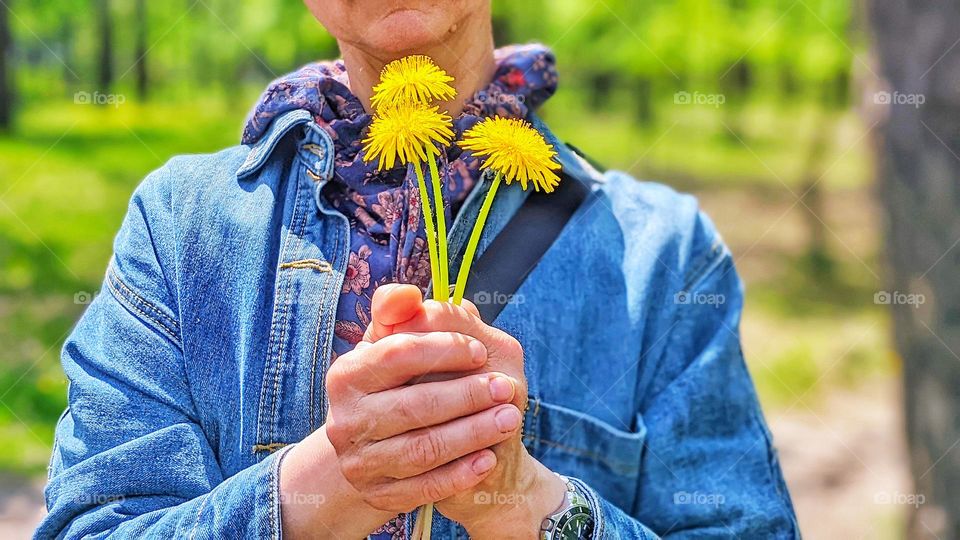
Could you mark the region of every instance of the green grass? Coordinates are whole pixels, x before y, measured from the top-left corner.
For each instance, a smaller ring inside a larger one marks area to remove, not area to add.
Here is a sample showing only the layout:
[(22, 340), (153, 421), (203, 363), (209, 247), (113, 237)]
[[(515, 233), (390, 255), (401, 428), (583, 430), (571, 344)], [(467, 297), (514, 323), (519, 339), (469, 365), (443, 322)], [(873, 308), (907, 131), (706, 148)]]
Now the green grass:
[[(84, 309), (83, 298), (98, 291), (115, 233), (126, 210), (130, 193), (144, 176), (175, 154), (213, 151), (237, 143), (243, 117), (256, 92), (246, 91), (228, 104), (221, 100), (99, 108), (65, 103), (29, 106), (20, 113), (16, 134), (0, 137), (0, 406), (0, 436), (7, 442), (0, 451), (0, 470), (34, 474), (42, 471), (48, 459), (54, 424), (65, 404), (67, 384), (57, 361), (64, 338)], [(810, 131), (809, 107), (780, 108), (762, 104), (742, 110), (736, 116), (743, 143), (726, 132), (724, 110), (660, 104), (657, 126), (638, 127), (630, 118), (610, 112), (588, 117), (571, 97), (562, 93), (545, 114), (561, 136), (606, 164), (642, 175), (686, 179), (706, 188), (733, 186), (739, 189), (794, 183), (802, 168), (803, 136)], [(856, 300), (876, 287), (848, 262), (829, 283), (812, 283), (800, 265), (787, 264), (788, 273), (778, 272), (750, 283), (744, 339), (763, 401), (774, 407), (830, 384), (848, 384), (889, 368), (889, 356), (883, 345), (884, 319), (880, 310)], [(833, 164), (824, 183), (830, 188), (863, 186), (868, 175), (862, 150), (845, 151), (858, 132), (850, 114), (836, 118), (838, 136), (827, 160)], [(834, 367), (821, 360), (838, 357), (845, 342), (864, 332), (868, 335)]]
[(130, 104), (115, 109), (68, 104), (29, 108), (21, 113), (17, 134), (0, 139), (0, 274), (0, 407), (0, 437), (7, 441), (0, 453), (0, 469), (31, 473), (42, 471), (48, 458), (54, 423), (65, 405), (66, 383), (57, 359), (64, 338), (84, 309), (84, 298), (99, 291), (114, 235), (125, 213), (130, 194), (144, 175), (178, 153), (213, 151), (237, 142), (243, 112), (217, 103), (198, 103), (174, 107), (140, 107)]

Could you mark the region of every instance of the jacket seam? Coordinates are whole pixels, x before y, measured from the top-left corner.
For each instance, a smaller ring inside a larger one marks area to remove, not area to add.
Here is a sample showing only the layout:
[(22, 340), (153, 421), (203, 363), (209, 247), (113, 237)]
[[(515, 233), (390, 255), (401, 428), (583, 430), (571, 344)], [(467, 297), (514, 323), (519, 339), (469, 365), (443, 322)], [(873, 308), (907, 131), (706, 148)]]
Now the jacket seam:
[(199, 529), (202, 513), (209, 500), (209, 494), (206, 495), (208, 496), (204, 496), (202, 501), (198, 508), (193, 529), (192, 530), (190, 536), (190, 540), (194, 539)]
[[(317, 391), (316, 387), (317, 365), (319, 361), (318, 355), (320, 344), (321, 330), (326, 328), (323, 319), (324, 309), (323, 302), (328, 293), (327, 290), (332, 289), (330, 294), (335, 294), (335, 288), (333, 287), (334, 279), (327, 279), (320, 292), (321, 299), (315, 332), (310, 374), (309, 411), (309, 424), (311, 432), (315, 429), (314, 419), (317, 408)], [(341, 237), (338, 230), (336, 237), (333, 254), (337, 255), (340, 253)], [(326, 360), (323, 365), (322, 372), (324, 376), (328, 368)], [(325, 389), (320, 389), (322, 400), (322, 394), (325, 394)], [(332, 264), (328, 262), (328, 264), (332, 271)], [(323, 409), (323, 403), (320, 403), (320, 408)], [(326, 414), (324, 410), (323, 414), (324, 418)]]
[(176, 321), (167, 315), (156, 305), (144, 298), (124, 282), (119, 276), (119, 274), (114, 265), (110, 264), (110, 275), (116, 280), (118, 285), (132, 296), (135, 301), (142, 306), (143, 309), (148, 310), (155, 313), (155, 321), (165, 323), (171, 331), (176, 334), (180, 334), (180, 326)]
[(712, 271), (715, 267), (722, 263), (727, 254), (727, 250), (721, 239), (715, 238), (707, 252), (698, 258), (696, 266), (687, 274), (683, 291), (688, 292), (693, 288), (699, 285)]
[(796, 533), (799, 528), (796, 521), (795, 512), (792, 511), (792, 503), (788, 492), (783, 491), (784, 483), (782, 476), (778, 475), (777, 459), (772, 438), (763, 420), (758, 413), (758, 409), (753, 409), (750, 416), (756, 428), (764, 439), (765, 445), (765, 459), (770, 479), (781, 503), (781, 509), (786, 511), (783, 513), (790, 523), (794, 533), (794, 539), (799, 537)]
[[(275, 336), (278, 326), (284, 326), (279, 323), (278, 319), (285, 310), (285, 301), (289, 287), (289, 279), (278, 269), (283, 262), (290, 243), (290, 232), (284, 240), (283, 245), (278, 254), (277, 284), (275, 284), (274, 310), (271, 314), (271, 322), (267, 345), (267, 356), (265, 364), (264, 381), (261, 391), (260, 402), (260, 408), (258, 412), (258, 423), (257, 438), (253, 447), (255, 453), (261, 441), (273, 439), (273, 428), (274, 418), (264, 418), (266, 404), (269, 394), (269, 378), (272, 374), (269, 370), (274, 369), (279, 370), (279, 366), (275, 366), (271, 361), (273, 357), (273, 348), (276, 342)], [(295, 220), (300, 197), (299, 184), (295, 184), (294, 198), (294, 214), (291, 220)], [(281, 287), (277, 287), (281, 280), (286, 280)], [(271, 399), (276, 399), (274, 395)]]
[[(297, 244), (291, 249), (298, 253), (302, 242), (301, 212), (305, 222), (307, 212), (301, 210), (302, 202), (302, 187), (294, 168), (289, 179), (293, 182), (294, 196), (293, 210), (290, 227), (279, 255), (277, 281), (283, 280), (282, 288), (277, 291), (268, 341), (267, 362), (266, 369), (273, 369), (272, 373), (266, 372), (261, 392), (261, 403), (258, 417), (263, 421), (258, 427), (257, 444), (263, 440), (272, 440), (274, 436), (278, 396), (283, 362), (284, 344), (287, 337), (287, 328), (290, 308), (287, 301), (290, 296), (293, 284), (292, 278), (288, 277), (279, 270), (291, 248), (291, 236), (298, 236)], [(269, 398), (269, 416), (264, 418), (266, 402)], [(268, 377), (272, 378), (272, 393), (270, 393), (271, 386)], [(276, 346), (276, 353), (271, 349)], [(277, 335), (278, 326), (281, 332)]]
[[(316, 396), (317, 391), (316, 387), (317, 385), (316, 381), (319, 344), (324, 308), (323, 303), (328, 285), (325, 282), (321, 289), (320, 294), (319, 310), (314, 331), (313, 347), (310, 366), (310, 374), (309, 376), (310, 386), (308, 398), (308, 424), (311, 433), (315, 430)], [(339, 242), (340, 240), (339, 235), (336, 237), (334, 253), (338, 253)], [(304, 173), (310, 169), (303, 163)], [(332, 265), (328, 261), (327, 265), (332, 269)]]
[[(712, 264), (706, 265), (701, 265), (701, 269), (708, 267), (706, 270), (701, 271), (695, 280), (691, 281), (690, 285), (684, 288), (684, 292), (691, 293), (715, 271), (720, 267), (722, 262), (729, 256), (725, 250), (722, 250), (723, 255), (712, 260)], [(666, 337), (667, 341), (657, 357), (657, 361), (655, 365), (659, 366), (663, 365), (666, 354), (673, 349), (672, 345), (676, 335), (672, 330), (680, 323), (681, 315), (681, 310), (674, 308), (674, 313), (671, 319), (671, 325), (668, 330), (669, 335)], [(692, 363), (683, 368), (667, 385), (654, 395), (648, 397), (646, 401), (649, 403), (658, 398), (672, 386), (674, 382), (685, 374), (692, 364)], [(640, 410), (638, 406), (638, 414), (642, 415), (644, 411)]]
[(278, 540), (282, 538), (282, 512), (279, 507), (282, 502), (280, 492), (280, 469), (283, 460), (288, 453), (292, 445), (285, 446), (276, 456), (275, 460), (270, 469), (268, 484), (268, 499), (270, 507), (269, 511), (270, 521), (270, 538)]
[[(282, 376), (285, 346), (286, 344), (290, 310), (287, 300), (291, 294), (293, 286), (293, 280), (291, 277), (287, 282), (284, 298), (284, 322), (277, 354), (277, 367), (274, 377), (274, 390), (271, 402), (271, 439), (276, 422), (277, 406), (279, 399), (279, 389), (283, 378)], [(302, 249), (304, 231), (309, 212), (300, 206), (301, 193), (304, 189), (298, 175), (296, 179), (297, 193), (294, 214), (292, 218), (293, 226), (290, 233), (297, 237), (295, 249), (295, 253), (300, 253)]]
[(639, 464), (636, 466), (611, 461), (603, 456), (595, 453), (549, 440), (538, 436), (532, 436), (533, 439), (545, 445), (569, 452), (569, 453), (592, 459), (606, 465), (619, 474), (632, 475), (639, 473)]
[[(270, 397), (269, 392), (270, 385), (267, 378), (274, 374), (266, 370), (276, 369), (279, 373), (279, 359), (283, 347), (277, 344), (280, 350), (277, 355), (276, 366), (273, 361), (273, 348), (277, 342), (275, 338), (278, 327), (282, 327), (280, 338), (283, 339), (285, 332), (285, 325), (279, 321), (279, 317), (285, 317), (287, 308), (285, 306), (290, 283), (283, 273), (277, 272), (277, 280), (284, 280), (283, 287), (276, 291), (276, 296), (274, 300), (275, 307), (271, 317), (271, 323), (268, 343), (264, 382), (261, 392), (259, 416), (262, 421), (262, 425), (258, 426), (258, 436), (254, 447), (255, 451), (261, 440), (271, 440), (273, 436), (273, 427), (274, 423), (272, 401), (271, 405), (271, 417), (264, 418), (266, 399), (276, 399), (275, 393), (277, 376), (273, 375), (274, 383), (274, 394)], [(290, 243), (290, 232), (284, 240), (283, 246), (279, 253), (278, 269), (282, 263), (284, 255), (287, 251)], [(300, 196), (299, 186), (297, 186), (295, 194), (293, 219), (295, 220)], [(262, 433), (262, 429), (268, 432), (266, 434)]]
[[(147, 300), (122, 281), (112, 264), (108, 267), (106, 283), (114, 297), (129, 310), (133, 311), (165, 335), (182, 351), (182, 344), (179, 334), (179, 325), (167, 316), (154, 304)], [(146, 311), (151, 311), (157, 315), (152, 315)]]

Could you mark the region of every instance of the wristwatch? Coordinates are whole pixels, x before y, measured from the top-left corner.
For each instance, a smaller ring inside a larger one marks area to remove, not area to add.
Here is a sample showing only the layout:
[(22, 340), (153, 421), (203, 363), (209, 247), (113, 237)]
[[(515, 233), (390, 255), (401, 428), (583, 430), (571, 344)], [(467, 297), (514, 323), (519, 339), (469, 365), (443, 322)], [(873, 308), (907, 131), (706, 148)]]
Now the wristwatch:
[(587, 498), (570, 479), (564, 476), (557, 474), (560, 479), (564, 481), (566, 488), (564, 501), (556, 512), (546, 517), (541, 524), (540, 533), (540, 540), (586, 540), (592, 537), (595, 522), (591, 507)]

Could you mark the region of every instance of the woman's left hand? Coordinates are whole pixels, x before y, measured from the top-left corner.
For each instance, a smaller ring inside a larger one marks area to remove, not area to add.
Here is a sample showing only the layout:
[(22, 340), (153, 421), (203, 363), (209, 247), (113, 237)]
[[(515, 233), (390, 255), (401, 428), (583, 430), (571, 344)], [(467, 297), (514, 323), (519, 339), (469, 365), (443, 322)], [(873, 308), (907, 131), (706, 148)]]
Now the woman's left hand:
[[(497, 456), (497, 465), (493, 473), (475, 488), (435, 503), (442, 514), (464, 526), (472, 538), (536, 538), (543, 519), (557, 509), (563, 501), (565, 490), (564, 482), (530, 455), (522, 443), (519, 429), (515, 436), (492, 448)], [(419, 306), (385, 306), (375, 293), (372, 306), (374, 313), (385, 308), (395, 315), (396, 324), (388, 326), (374, 324), (368, 328), (364, 340), (372, 342), (395, 333), (456, 332), (476, 338), (486, 346), (489, 359), (482, 371), (503, 373), (515, 382), (514, 405), (523, 412), (527, 403), (527, 388), (522, 345), (508, 334), (483, 322), (476, 307), (466, 300), (462, 306), (432, 301), (421, 302)]]

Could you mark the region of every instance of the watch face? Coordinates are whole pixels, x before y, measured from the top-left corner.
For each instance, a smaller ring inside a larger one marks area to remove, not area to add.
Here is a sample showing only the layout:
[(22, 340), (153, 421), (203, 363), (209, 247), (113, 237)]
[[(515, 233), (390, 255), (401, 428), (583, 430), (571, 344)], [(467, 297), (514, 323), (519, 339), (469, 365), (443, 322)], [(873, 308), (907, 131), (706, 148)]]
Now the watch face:
[(594, 519), (590, 514), (588, 508), (582, 507), (574, 507), (558, 519), (558, 523), (555, 534), (553, 538), (557, 540), (575, 540), (588, 539), (592, 537), (594, 525)]

